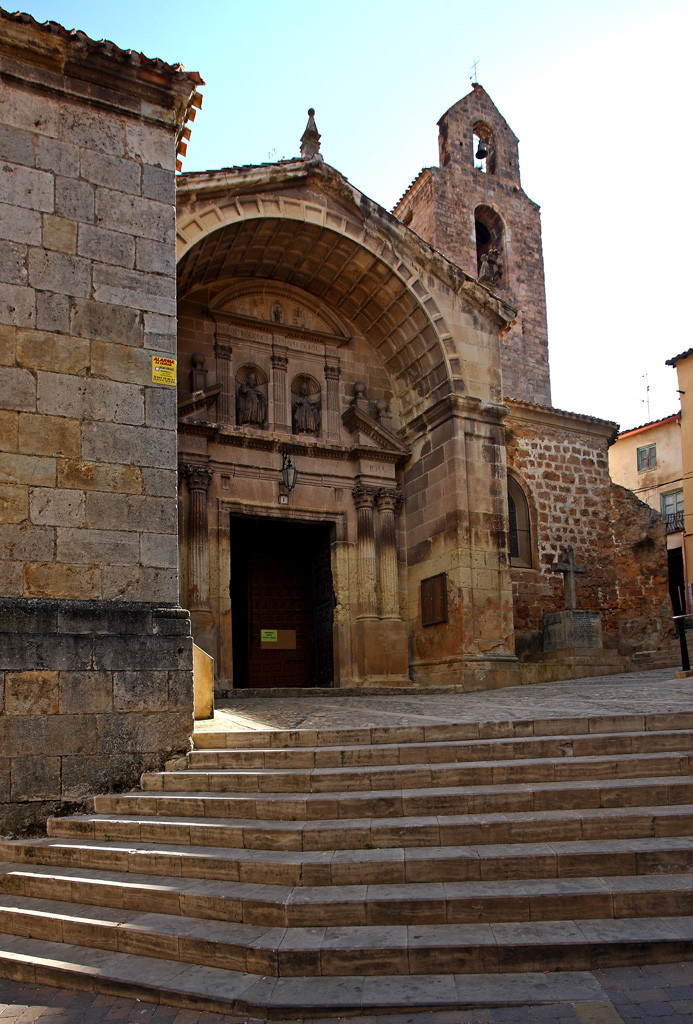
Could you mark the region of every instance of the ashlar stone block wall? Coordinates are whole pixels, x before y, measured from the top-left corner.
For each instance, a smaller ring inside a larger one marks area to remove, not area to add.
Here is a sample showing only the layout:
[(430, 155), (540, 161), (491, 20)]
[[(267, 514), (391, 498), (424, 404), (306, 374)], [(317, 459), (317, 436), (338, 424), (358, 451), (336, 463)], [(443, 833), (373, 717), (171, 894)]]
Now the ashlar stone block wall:
[(31, 20), (2, 13), (0, 24), (0, 554), (0, 831), (21, 830), (96, 790), (134, 782), (140, 770), (187, 745), (192, 726), (192, 655), (188, 615), (178, 608), (176, 426), (176, 388), (152, 383), (152, 356), (175, 357), (175, 140), (195, 89), (185, 72)]

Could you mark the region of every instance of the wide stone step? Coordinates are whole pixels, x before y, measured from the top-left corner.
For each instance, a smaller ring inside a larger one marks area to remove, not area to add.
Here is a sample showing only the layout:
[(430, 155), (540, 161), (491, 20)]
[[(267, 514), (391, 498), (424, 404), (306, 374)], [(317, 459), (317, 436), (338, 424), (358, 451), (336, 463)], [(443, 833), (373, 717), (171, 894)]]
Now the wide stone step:
[(343, 927), (372, 925), (461, 924), (501, 922), (550, 921), (591, 918), (602, 919), (693, 914), (693, 874), (664, 874), (599, 878), (561, 878), (456, 882), (414, 882), (402, 884), (354, 884), (337, 887), (262, 885), (241, 882), (192, 879), (51, 867), (0, 864), (0, 892), (7, 895), (129, 910), (281, 928)]
[[(339, 1013), (411, 1012), (415, 1010), (526, 1005), (599, 1000), (604, 994), (589, 971), (546, 973), (542, 970), (519, 973), (515, 970), (500, 973), (399, 975), (285, 978), (263, 977), (211, 966), (186, 965), (180, 962), (6, 935), (0, 937), (0, 974), (29, 984), (52, 984), (177, 1006), (272, 1019), (305, 1017)], [(633, 941), (631, 929), (638, 930), (638, 922), (614, 922), (615, 926), (627, 925), (620, 937), (620, 954), (628, 964), (645, 949), (652, 963), (685, 958), (691, 942), (681, 918), (677, 923), (678, 931), (665, 919), (648, 919), (638, 941)], [(588, 947), (596, 966), (607, 966), (616, 936), (613, 932), (604, 943)], [(524, 940), (533, 952), (541, 944)], [(577, 931), (582, 935), (589, 925), (583, 921)]]
[(348, 818), (462, 814), (493, 810), (497, 812), (534, 811), (574, 807), (602, 807), (693, 803), (693, 777), (664, 776), (654, 778), (618, 779), (455, 787), (449, 787), (322, 794), (289, 794), (279, 793), (235, 794), (215, 792), (145, 793), (139, 791), (122, 794), (97, 796), (93, 803), (97, 813), (189, 816), (203, 818), (235, 817), (257, 819), (329, 820)]
[(147, 772), (141, 776), (141, 788), (147, 792), (156, 792), (305, 793), (348, 792), (445, 787), (502, 785), (523, 782), (546, 782), (587, 779), (648, 778), (689, 774), (693, 768), (693, 755), (687, 753), (624, 754), (604, 756), (527, 758), (523, 760), (480, 761), (430, 765), (402, 765), (359, 767), (300, 769), (250, 769), (188, 770), (169, 772)]
[(629, 754), (674, 751), (686, 752), (693, 749), (693, 732), (686, 730), (604, 733), (580, 735), (516, 737), (508, 739), (468, 740), (422, 743), (301, 747), (276, 748), (272, 747), (222, 750), (194, 749), (188, 756), (189, 767), (196, 770), (233, 768), (246, 769), (324, 768), (408, 764), (429, 764), (545, 757), (575, 757), (605, 754)]
[(447, 847), (423, 847), (318, 851), (259, 851), (252, 849), (214, 848), (134, 843), (44, 840), (0, 842), (0, 859), (8, 863), (85, 868), (189, 878), (227, 879), (233, 881), (290, 885), (345, 885), (357, 883), (396, 883), (428, 881), (460, 881), (533, 878), (631, 875), (693, 871), (693, 836), (653, 838)]
[(164, 816), (153, 818), (149, 816), (97, 814), (48, 819), (47, 832), (53, 837), (187, 845), (194, 847), (241, 847), (251, 850), (310, 850), (325, 851), (425, 846), (464, 846), (472, 844), (586, 840), (659, 836), (685, 836), (693, 833), (693, 804), (650, 805), (644, 804), (630, 807), (575, 808), (527, 813), (516, 812), (383, 818), (344, 819), (337, 821), (294, 821)]
[(561, 716), (523, 720), (517, 719), (479, 722), (475, 721), (412, 726), (378, 726), (350, 729), (272, 729), (253, 731), (196, 730), (193, 737), (195, 750), (241, 748), (274, 748), (418, 743), (533, 736), (582, 735), (591, 733), (634, 732), (693, 729), (693, 712), (662, 712), (645, 714), (597, 715), (579, 717)]
[(76, 904), (63, 911), (59, 903), (18, 897), (10, 903), (0, 897), (0, 933), (17, 936), (177, 962), (206, 965), (267, 977), (332, 977), (500, 972), (512, 965), (516, 970), (535, 970), (548, 963), (544, 946), (550, 948), (562, 969), (578, 970), (593, 966), (600, 947), (608, 947), (602, 954), (612, 964), (620, 958), (631, 963), (638, 936), (642, 955), (642, 942), (679, 951), (684, 958), (693, 954), (693, 919), (674, 918), (665, 923), (661, 917), (611, 921), (580, 919), (570, 921), (495, 924), (375, 925), (356, 927), (269, 928), (153, 913), (99, 908)]

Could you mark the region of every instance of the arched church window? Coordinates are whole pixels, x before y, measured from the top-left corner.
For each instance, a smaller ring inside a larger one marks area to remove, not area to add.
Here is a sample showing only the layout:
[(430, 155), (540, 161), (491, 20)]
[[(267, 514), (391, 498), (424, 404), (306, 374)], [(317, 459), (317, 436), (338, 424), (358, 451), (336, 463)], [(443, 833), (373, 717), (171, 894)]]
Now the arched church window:
[(473, 129), (473, 158), (474, 167), (484, 173), (496, 174), (496, 147), (494, 134), (491, 128), (483, 122), (477, 122)]
[(529, 505), (523, 489), (515, 479), (508, 476), (508, 498), (509, 522), (508, 547), (511, 567), (517, 567), (532, 568), (532, 560), (531, 526)]
[(475, 232), (477, 256), (477, 268), (478, 280), (489, 287), (502, 285), (507, 277), (505, 270), (505, 234), (503, 221), (497, 211), (484, 203), (475, 208)]

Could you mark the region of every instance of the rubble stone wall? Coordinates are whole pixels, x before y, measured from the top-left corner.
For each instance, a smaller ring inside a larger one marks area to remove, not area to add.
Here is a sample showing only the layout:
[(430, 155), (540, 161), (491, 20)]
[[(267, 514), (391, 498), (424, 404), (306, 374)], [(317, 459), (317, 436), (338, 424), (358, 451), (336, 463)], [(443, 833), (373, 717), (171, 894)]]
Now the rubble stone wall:
[(663, 521), (629, 492), (612, 484), (608, 471), (609, 424), (552, 410), (540, 410), (513, 404), (506, 428), (508, 470), (522, 487), (529, 502), (532, 527), (532, 567), (511, 567), (516, 649), (521, 658), (541, 653), (542, 618), (546, 614), (564, 609), (563, 576), (550, 570), (565, 546), (574, 548), (576, 564), (588, 570), (576, 578), (578, 609), (601, 611), (605, 646), (627, 656), (649, 651), (660, 651), (668, 645), (666, 543)]

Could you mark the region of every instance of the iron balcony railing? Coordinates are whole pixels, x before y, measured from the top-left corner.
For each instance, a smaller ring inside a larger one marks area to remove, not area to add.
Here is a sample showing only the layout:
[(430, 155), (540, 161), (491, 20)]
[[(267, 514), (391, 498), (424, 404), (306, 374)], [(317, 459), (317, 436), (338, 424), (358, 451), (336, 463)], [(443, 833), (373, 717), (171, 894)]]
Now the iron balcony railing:
[(668, 534), (684, 531), (684, 511), (679, 511), (677, 512), (666, 515), (666, 524), (667, 534)]

